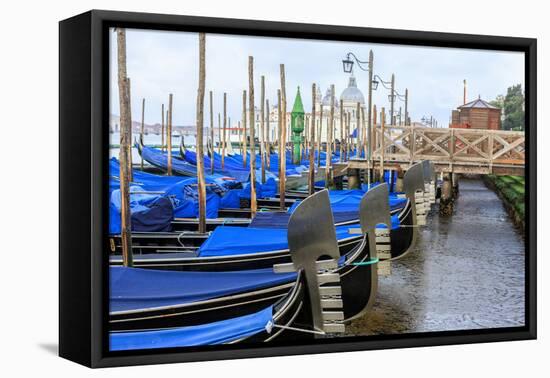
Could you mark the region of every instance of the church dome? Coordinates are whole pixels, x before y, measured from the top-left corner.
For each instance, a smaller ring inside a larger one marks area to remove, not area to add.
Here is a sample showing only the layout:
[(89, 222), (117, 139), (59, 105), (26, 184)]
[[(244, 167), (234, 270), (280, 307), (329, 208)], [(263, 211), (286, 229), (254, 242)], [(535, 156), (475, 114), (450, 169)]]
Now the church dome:
[(352, 74), (349, 79), (348, 87), (342, 92), (340, 98), (343, 102), (350, 103), (355, 103), (359, 102), (360, 104), (364, 104), (365, 102), (364, 96), (362, 92), (358, 89), (355, 77)]

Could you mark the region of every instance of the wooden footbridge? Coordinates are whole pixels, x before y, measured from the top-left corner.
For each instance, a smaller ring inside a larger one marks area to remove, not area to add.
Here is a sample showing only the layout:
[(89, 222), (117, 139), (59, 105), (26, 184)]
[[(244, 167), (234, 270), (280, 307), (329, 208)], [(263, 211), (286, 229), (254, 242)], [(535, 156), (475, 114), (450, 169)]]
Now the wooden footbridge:
[(348, 162), (348, 169), (387, 169), (392, 170), (401, 169), (406, 170), (410, 165), (422, 160), (431, 160), (435, 165), (436, 172), (477, 174), (514, 175), (524, 175), (525, 159), (525, 132), (511, 131), (471, 129), (418, 127), (414, 126), (390, 126), (378, 125), (373, 131), (372, 162), (365, 159), (353, 159)]

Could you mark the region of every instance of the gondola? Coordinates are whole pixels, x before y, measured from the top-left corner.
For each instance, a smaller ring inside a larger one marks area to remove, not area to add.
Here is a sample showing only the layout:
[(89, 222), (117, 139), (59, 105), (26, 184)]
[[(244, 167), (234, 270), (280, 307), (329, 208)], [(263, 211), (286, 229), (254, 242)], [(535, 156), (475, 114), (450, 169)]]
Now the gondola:
[[(168, 155), (151, 147), (147, 147), (136, 140), (135, 145), (138, 150), (138, 152), (143, 159), (145, 161), (159, 169), (165, 172), (168, 170)], [(196, 167), (186, 161), (181, 159), (176, 156), (172, 156), (172, 171), (178, 175), (185, 176), (196, 177)], [(215, 171), (216, 176), (224, 177), (242, 182), (247, 182), (249, 177), (249, 173), (244, 171), (234, 170)]]
[[(251, 218), (250, 203), (250, 198), (243, 200), (239, 209), (220, 209), (221, 216), (235, 218)], [(281, 208), (280, 198), (274, 189), (271, 196), (258, 196), (256, 200), (258, 208), (276, 211)], [(303, 161), (299, 164), (293, 164), (288, 156), (287, 159), (287, 172), (286, 174), (287, 182), (297, 178), (303, 174), (307, 174), (309, 167), (309, 161)], [(283, 207), (289, 208), (295, 205), (299, 201), (307, 197), (309, 193), (296, 189), (292, 189), (293, 185), (288, 185), (292, 188), (286, 190)], [(248, 155), (247, 165), (243, 166), (242, 159), (242, 155), (226, 156), (226, 166), (230, 166), (234, 169), (248, 171), (250, 168), (250, 158)], [(189, 163), (196, 166), (197, 160), (196, 153), (187, 149), (182, 139), (180, 145), (180, 157)], [(221, 156), (208, 149), (208, 153), (205, 157), (205, 167), (211, 167), (211, 159), (214, 159), (214, 170), (221, 170)], [(277, 155), (273, 155), (270, 170), (275, 173), (278, 173), (278, 162)], [(331, 190), (331, 197), (335, 192), (339, 192), (343, 195), (355, 192), (362, 192), (361, 195), (365, 192), (359, 189), (357, 190)], [(384, 181), (390, 184), (391, 189), (393, 186), (392, 177), (389, 171), (386, 171)], [(261, 158), (258, 154), (256, 157), (256, 168), (261, 166)], [(338, 162), (338, 156), (335, 155), (334, 162)], [(256, 183), (257, 191), (261, 183)], [(256, 176), (260, 177), (259, 168), (257, 168), (258, 172)], [(317, 187), (316, 191), (324, 189), (321, 187)]]
[[(326, 304), (327, 293), (341, 291), (332, 273), (332, 283), (322, 284), (306, 281), (305, 270), (300, 270), (296, 275), (296, 279), (278, 299), (273, 299), (271, 304), (265, 299), (266, 304), (256, 303), (257, 310), (251, 305), (239, 306), (236, 296), (225, 298), (217, 298), (218, 308), (213, 308), (210, 312), (205, 306), (204, 300), (200, 319), (179, 316), (176, 321), (169, 314), (165, 317), (157, 318), (158, 326), (153, 328), (155, 322), (117, 321), (119, 311), (111, 305), (109, 342), (111, 351), (121, 351), (180, 347), (248, 342), (254, 343), (268, 342), (285, 337), (295, 340), (316, 335), (324, 336), (331, 333), (342, 332), (344, 328), (340, 303)], [(196, 301), (195, 306), (199, 310), (202, 302)], [(316, 270), (315, 273), (322, 277), (327, 275)], [(234, 304), (230, 307), (218, 307), (222, 303), (227, 305)], [(190, 276), (188, 272), (176, 274)], [(314, 306), (311, 298), (317, 298)], [(183, 291), (189, 292), (188, 287), (184, 287)], [(203, 316), (210, 313), (209, 319)], [(214, 279), (216, 274), (209, 273)], [(139, 328), (141, 323), (146, 328)]]
[[(288, 246), (286, 244), (286, 229), (274, 229), (272, 221), (268, 227), (240, 228), (219, 227), (211, 234), (198, 234), (194, 232), (170, 233), (132, 233), (132, 242), (136, 253), (134, 258), (136, 266), (151, 268), (183, 270), (217, 270), (221, 271), (251, 269), (268, 266), (289, 260)], [(422, 171), (419, 166), (411, 168), (405, 176), (405, 185), (409, 200), (400, 214), (392, 217), (393, 226), (389, 232), (385, 229), (378, 229), (380, 239), (389, 239), (390, 258), (395, 259), (403, 256), (411, 249), (417, 230), (412, 226), (416, 224), (416, 207), (424, 204), (414, 202), (417, 192), (421, 192), (423, 185)], [(347, 223), (338, 227), (338, 243), (341, 255), (345, 255), (361, 242), (362, 234), (352, 234), (354, 224)], [(120, 252), (120, 238), (111, 237), (110, 249), (115, 253), (110, 256), (111, 265), (122, 264)], [(251, 237), (256, 237), (261, 243), (251, 243)]]
[[(132, 203), (137, 201), (148, 206), (151, 201), (159, 197), (168, 197), (173, 204), (174, 212), (170, 227), (165, 226), (150, 230), (146, 227), (134, 228), (134, 231), (196, 231), (198, 227), (198, 194), (195, 178), (188, 178), (177, 176), (160, 176), (134, 169), (134, 179), (131, 183)], [(242, 194), (246, 195), (247, 189), (241, 189), (238, 182), (208, 175), (206, 179), (207, 185), (207, 231), (211, 231), (219, 225), (245, 225), (250, 224), (250, 209), (227, 209), (228, 206), (239, 206), (239, 199)], [(341, 191), (331, 191), (331, 201), (338, 205), (338, 210), (334, 206), (336, 224), (350, 223), (349, 219), (358, 221), (356, 207), (364, 191), (356, 191), (344, 191), (346, 195), (342, 195)], [(110, 192), (116, 191), (119, 187), (118, 178), (119, 162), (113, 157), (109, 162), (110, 176)], [(403, 207), (406, 201), (402, 199), (391, 198), (392, 213), (396, 213)], [(347, 214), (342, 211), (341, 205), (346, 205), (342, 200), (351, 201), (355, 210)], [(265, 208), (258, 208), (261, 213), (257, 218), (264, 219), (268, 214), (264, 213)], [(285, 216), (278, 208), (269, 210), (281, 216)], [(266, 190), (261, 190), (256, 193), (265, 194)], [(232, 212), (238, 212), (241, 214), (236, 217)], [(269, 192), (275, 192), (276, 188), (271, 188)], [(113, 196), (112, 201), (120, 202)], [(147, 222), (147, 214), (143, 220)], [(240, 217), (245, 215), (248, 219)], [(116, 229), (111, 233), (117, 233)], [(163, 238), (170, 235), (162, 235)]]
[[(330, 307), (340, 307), (343, 314), (337, 318), (343, 321), (362, 315), (372, 304), (377, 284), (375, 226), (380, 223), (389, 224), (390, 220), (386, 186), (382, 185), (367, 192), (361, 205), (361, 226), (364, 233), (362, 243), (344, 257), (340, 257), (330, 208), (326, 191), (314, 194), (299, 206), (289, 221), (288, 243), (291, 251), (291, 263), (276, 264), (270, 269), (233, 272), (177, 272), (155, 271), (130, 268), (119, 268), (123, 274), (115, 275), (111, 282), (111, 301), (110, 324), (112, 330), (157, 329), (161, 327), (186, 326), (218, 321), (254, 312), (283, 300), (300, 288), (302, 270), (310, 292), (313, 286), (338, 281), (340, 288), (321, 288), (317, 296), (323, 296), (323, 304)], [(317, 276), (319, 269), (325, 272), (321, 276)], [(148, 275), (155, 276), (150, 279), (143, 278)], [(325, 260), (325, 256), (331, 257), (330, 261)], [(209, 282), (207, 287), (201, 286)]]
[[(291, 154), (286, 156), (285, 176), (287, 192), (290, 191), (288, 200), (286, 200), (285, 206), (292, 206), (293, 193), (296, 189), (307, 184), (307, 176), (309, 168), (309, 161), (303, 161), (297, 165), (292, 162)], [(214, 160), (214, 172), (219, 172), (224, 170), (250, 172), (250, 155), (247, 154), (246, 164), (243, 163), (243, 156), (237, 154), (222, 156), (211, 150), (204, 158), (205, 167), (211, 167), (212, 159)], [(279, 171), (279, 163), (277, 154), (273, 154), (269, 156), (270, 162), (269, 168), (265, 167), (265, 174), (267, 179), (272, 178), (277, 180)], [(186, 149), (183, 138), (180, 143), (180, 158), (191, 164), (196, 166), (197, 161), (196, 152)], [(271, 201), (267, 199), (258, 198), (258, 205), (261, 206), (274, 208), (279, 206), (279, 201)], [(256, 177), (261, 177), (261, 157), (258, 153), (256, 156)], [(316, 172), (316, 181), (320, 186), (324, 177), (320, 172)], [(333, 162), (337, 162), (337, 157), (333, 157)]]
[(308, 308), (303, 299), (302, 290), (297, 290), (295, 295), (290, 294), (275, 305), (271, 305), (253, 313), (214, 322), (206, 322), (199, 324), (168, 328), (164, 327), (144, 330), (133, 330), (111, 331), (109, 335), (110, 351), (121, 351), (213, 345), (243, 343), (250, 343), (269, 342), (285, 336), (295, 338), (304, 337), (304, 333), (292, 329), (313, 330), (313, 326), (306, 321), (300, 321), (298, 317), (305, 318), (302, 314)]
[[(205, 172), (207, 172), (207, 176), (217, 180), (236, 181), (243, 183), (249, 182), (250, 173), (248, 168), (243, 168), (242, 163), (238, 163), (234, 160), (232, 166), (229, 161), (230, 157), (227, 157), (227, 163), (223, 170), (217, 161), (215, 172), (211, 173), (209, 169), (210, 165), (209, 160), (205, 164)], [(135, 145), (141, 157), (150, 164), (164, 172), (168, 171), (168, 158), (166, 153), (144, 145), (136, 139)], [(172, 172), (178, 175), (192, 177), (196, 177), (196, 165), (190, 163), (178, 155), (172, 154)], [(245, 209), (234, 208), (221, 209), (221, 211), (224, 217), (234, 217), (243, 218), (250, 217), (250, 211)], [(291, 182), (297, 183), (303, 181), (302, 175), (294, 170), (288, 170), (287, 175), (287, 181), (290, 188), (298, 185)], [(261, 199), (259, 205), (268, 208), (272, 208), (279, 207), (279, 202), (275, 203), (266, 199), (264, 204)], [(295, 201), (291, 193), (289, 197), (285, 202), (285, 206), (289, 207), (293, 205)], [(272, 173), (268, 172), (266, 177), (276, 179), (276, 175)], [(259, 168), (257, 171), (257, 177), (261, 177)], [(194, 152), (189, 152), (188, 155), (194, 154)], [(180, 149), (185, 148), (180, 145)]]

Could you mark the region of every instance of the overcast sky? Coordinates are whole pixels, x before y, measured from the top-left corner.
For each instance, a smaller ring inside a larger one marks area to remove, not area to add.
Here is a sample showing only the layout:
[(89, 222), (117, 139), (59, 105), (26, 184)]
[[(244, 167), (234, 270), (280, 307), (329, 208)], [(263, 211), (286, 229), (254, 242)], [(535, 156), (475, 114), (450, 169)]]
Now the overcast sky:
[[(285, 63), (288, 109), (292, 106), (297, 87), (300, 86), (306, 112), (311, 110), (311, 83), (320, 85), (323, 95), (331, 84), (335, 85), (337, 96), (347, 87), (349, 75), (343, 72), (342, 60), (349, 51), (353, 52), (362, 60), (367, 60), (370, 48), (374, 54), (374, 72), (388, 82), (394, 72), (396, 76), (396, 90), (402, 94), (409, 88), (409, 111), (413, 122), (425, 116), (433, 115), (440, 125), (448, 125), (451, 110), (462, 104), (464, 78), (468, 84), (468, 101), (480, 96), (490, 101), (500, 94), (505, 94), (508, 87), (515, 84), (524, 85), (524, 53), (406, 46), (381, 44), (319, 41), (295, 39), (233, 36), (206, 34), (206, 91), (214, 91), (214, 113), (223, 111), (223, 91), (228, 93), (228, 113), (234, 122), (241, 118), (242, 106), (242, 91), (248, 88), (248, 55), (254, 56), (255, 91), (256, 103), (259, 107), (260, 75), (265, 75), (266, 95), (272, 105), (276, 103), (279, 84), (279, 64)], [(141, 99), (146, 98), (145, 120), (147, 124), (160, 123), (162, 103), (167, 104), (169, 92), (174, 94), (174, 110), (173, 121), (175, 125), (193, 125), (195, 121), (196, 92), (198, 87), (198, 37), (196, 33), (158, 31), (127, 29), (127, 68), (131, 83), (133, 120), (141, 120)], [(111, 114), (119, 114), (116, 54), (116, 33), (111, 30), (111, 79)], [(373, 96), (373, 103), (379, 108), (383, 106), (389, 111), (388, 90), (379, 85)], [(355, 68), (358, 88), (367, 96), (368, 73)], [(405, 106), (403, 102), (397, 101), (395, 110)], [(205, 98), (205, 110), (208, 109), (208, 97)]]

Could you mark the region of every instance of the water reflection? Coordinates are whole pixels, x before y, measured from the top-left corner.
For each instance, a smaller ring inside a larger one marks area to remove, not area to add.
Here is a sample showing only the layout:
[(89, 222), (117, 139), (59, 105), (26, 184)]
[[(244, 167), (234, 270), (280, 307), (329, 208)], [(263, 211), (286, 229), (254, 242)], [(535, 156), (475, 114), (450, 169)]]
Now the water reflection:
[(363, 317), (354, 321), (347, 329), (348, 335), (363, 335), (507, 327), (524, 325), (525, 307), (525, 253), (522, 234), (515, 229), (501, 202), (495, 193), (486, 188), (481, 180), (461, 179), (460, 196), (456, 203), (454, 216), (447, 218), (440, 217), (434, 210), (428, 219), (428, 227), (421, 232), (417, 246), (410, 254), (401, 260), (392, 263), (392, 275), (380, 278), (377, 300), (371, 311)]

